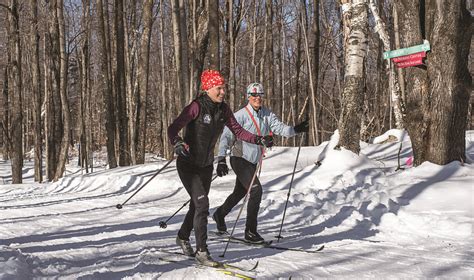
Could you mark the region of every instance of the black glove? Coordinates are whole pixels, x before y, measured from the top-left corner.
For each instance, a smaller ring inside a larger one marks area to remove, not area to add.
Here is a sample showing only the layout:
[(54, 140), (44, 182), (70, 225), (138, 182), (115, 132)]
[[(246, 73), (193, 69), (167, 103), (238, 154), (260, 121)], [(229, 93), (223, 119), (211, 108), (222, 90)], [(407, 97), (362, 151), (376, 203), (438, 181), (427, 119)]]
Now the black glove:
[(190, 156), (189, 147), (184, 141), (180, 140), (178, 140), (174, 146), (175, 153), (179, 156), (185, 157), (189, 157)]
[(269, 135), (263, 136), (258, 136), (257, 134), (256, 139), (256, 144), (259, 145), (264, 146), (268, 148), (272, 147), (273, 145), (273, 136)]
[(309, 130), (309, 123), (308, 119), (307, 119), (302, 122), (294, 126), (294, 129), (296, 133), (308, 132)]
[(218, 164), (216, 170), (217, 175), (220, 177), (227, 175), (229, 171), (228, 166), (227, 166), (225, 157), (224, 157), (220, 159), (219, 158)]

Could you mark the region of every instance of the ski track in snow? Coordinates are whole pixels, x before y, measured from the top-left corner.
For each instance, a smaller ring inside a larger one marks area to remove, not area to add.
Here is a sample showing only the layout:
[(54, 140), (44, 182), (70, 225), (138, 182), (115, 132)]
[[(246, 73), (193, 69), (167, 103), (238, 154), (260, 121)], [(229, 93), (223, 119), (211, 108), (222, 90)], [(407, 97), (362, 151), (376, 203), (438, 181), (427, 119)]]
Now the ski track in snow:
[[(327, 246), (322, 252), (314, 254), (290, 251), (280, 251), (231, 243), (225, 257), (227, 262), (245, 266), (260, 261), (257, 271), (243, 273), (259, 279), (294, 278), (357, 278), (380, 279), (419, 278), (470, 279), (474, 274), (472, 224), (472, 204), (470, 208), (471, 219), (451, 221), (460, 214), (444, 212), (437, 215), (435, 210), (417, 209), (416, 199), (422, 192), (426, 196), (435, 187), (444, 183), (468, 185), (474, 181), (473, 167), (453, 163), (443, 167), (425, 164), (417, 168), (396, 171), (398, 143), (364, 145), (360, 157), (320, 147), (302, 147), (292, 187), (282, 233), (284, 237), (277, 245), (312, 250), (323, 244)], [(0, 272), (0, 279), (11, 279), (51, 278), (60, 279), (235, 279), (214, 270), (160, 261), (159, 257), (180, 258), (159, 250), (178, 251), (174, 240), (185, 213), (184, 209), (170, 220), (166, 229), (159, 228), (158, 223), (164, 221), (189, 199), (177, 176), (174, 162), (118, 211), (115, 206), (128, 198), (160, 168), (167, 162), (163, 160), (145, 165), (97, 171), (90, 174), (71, 174), (55, 183), (43, 184), (3, 185), (0, 189), (0, 265), (6, 272)], [(265, 158), (260, 179), (264, 190), (259, 216), (259, 231), (268, 240), (278, 234), (292, 173), (297, 148), (274, 148)], [(211, 213), (222, 203), (233, 188), (235, 176), (232, 171), (228, 176), (216, 179), (212, 184), (210, 195)], [(211, 254), (218, 260), (225, 244), (211, 239), (208, 243)], [(246, 214), (244, 210), (235, 230), (236, 236), (243, 236)], [(238, 204), (226, 219), (229, 228), (233, 225), (242, 204)], [(8, 181), (9, 166), (0, 162), (0, 178)], [(406, 138), (402, 150), (402, 162), (412, 154)], [(314, 164), (316, 155), (327, 157), (320, 166)], [(215, 230), (214, 222), (209, 218), (209, 230)], [(468, 141), (468, 152), (474, 150)], [(434, 170), (425, 176), (423, 170)], [(451, 233), (457, 229), (459, 237)], [(436, 229), (439, 224), (447, 228)], [(330, 146), (334, 139), (324, 145)]]

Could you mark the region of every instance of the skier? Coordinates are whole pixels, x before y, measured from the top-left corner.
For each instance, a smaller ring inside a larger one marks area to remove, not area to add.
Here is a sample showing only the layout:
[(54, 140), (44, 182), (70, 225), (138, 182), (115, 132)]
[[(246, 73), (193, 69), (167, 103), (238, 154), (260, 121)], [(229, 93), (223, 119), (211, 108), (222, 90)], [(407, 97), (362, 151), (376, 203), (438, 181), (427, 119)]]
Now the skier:
[[(207, 218), (209, 214), (209, 201), (208, 197), (213, 169), (214, 153), (214, 147), (225, 125), (240, 140), (259, 145), (270, 147), (273, 142), (272, 136), (259, 136), (244, 130), (236, 120), (230, 108), (224, 101), (225, 94), (224, 89), (224, 79), (218, 71), (212, 70), (204, 70), (201, 76), (201, 87), (204, 93), (185, 107), (181, 113), (168, 128), (169, 141), (174, 145), (175, 152), (178, 156), (176, 164), (179, 177), (191, 198), (190, 206), (182, 225), (177, 235), (176, 242), (186, 255), (194, 256), (198, 262), (204, 265), (217, 267), (219, 263), (213, 260), (207, 248)], [(196, 254), (190, 244), (189, 238), (193, 227), (195, 232), (196, 244)], [(178, 134), (183, 127), (187, 127), (183, 139)]]
[[(235, 138), (231, 132), (226, 128), (221, 137), (218, 155), (218, 164), (216, 170), (218, 176), (223, 176), (228, 174), (228, 167), (226, 163), (226, 153), (230, 148), (231, 152), (230, 163), (236, 175), (236, 179), (234, 189), (221, 206), (217, 208), (213, 215), (217, 228), (219, 234), (228, 234), (225, 221), (225, 217), (232, 209), (246, 194), (255, 172), (256, 172), (257, 164), (263, 152), (261, 147), (251, 143), (245, 143)], [(281, 122), (275, 114), (267, 108), (262, 106), (264, 94), (263, 86), (258, 83), (251, 83), (247, 88), (247, 97), (248, 103), (246, 106), (235, 113), (235, 117), (241, 126), (245, 129), (259, 135), (275, 134), (286, 137), (291, 137), (296, 135), (297, 133), (308, 132), (309, 128), (308, 120), (306, 120), (293, 127), (287, 125)], [(245, 240), (252, 243), (263, 243), (264, 240), (257, 231), (257, 217), (262, 196), (262, 187), (257, 177), (256, 177), (251, 188), (247, 211), (245, 235)]]

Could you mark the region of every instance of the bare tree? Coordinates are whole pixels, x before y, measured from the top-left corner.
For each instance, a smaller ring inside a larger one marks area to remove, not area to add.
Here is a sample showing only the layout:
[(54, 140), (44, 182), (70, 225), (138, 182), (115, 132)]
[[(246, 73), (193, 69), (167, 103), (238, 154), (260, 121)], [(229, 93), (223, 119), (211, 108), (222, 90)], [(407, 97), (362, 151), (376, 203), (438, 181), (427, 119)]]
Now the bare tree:
[(1, 125), (2, 131), (1, 130), (3, 146), (2, 152), (4, 160), (9, 160), (10, 156), (11, 144), (9, 130), (10, 124), (9, 96), (8, 91), (9, 93), (8, 86), (8, 65), (4, 70), (3, 80), (2, 95), (2, 101), (3, 116)]
[(185, 106), (188, 96), (187, 91), (188, 90), (186, 81), (187, 75), (187, 62), (184, 57), (184, 51), (187, 47), (187, 41), (183, 40), (184, 36), (182, 33), (184, 31), (182, 25), (186, 26), (186, 23), (181, 22), (181, 12), (184, 12), (184, 8), (182, 11), (180, 8), (179, 0), (171, 0), (172, 14), (173, 30), (174, 52), (176, 64), (176, 68), (177, 86), (179, 90), (180, 102), (180, 106)]
[(116, 63), (115, 74), (116, 78), (115, 83), (116, 83), (117, 107), (118, 118), (119, 146), (119, 166), (130, 166), (130, 148), (128, 124), (128, 119), (126, 102), (125, 77), (125, 65), (124, 42), (124, 17), (123, 0), (114, 0), (115, 17), (114, 24), (115, 33)]
[(147, 118), (147, 103), (149, 87), (148, 85), (149, 71), (149, 64), (150, 42), (151, 33), (153, 21), (153, 0), (145, 0), (143, 7), (143, 26), (144, 24), (143, 32), (141, 36), (140, 49), (138, 65), (138, 73), (137, 73), (139, 85), (139, 97), (137, 113), (137, 126), (138, 131), (137, 148), (137, 157), (136, 162), (140, 164), (144, 163), (145, 159), (145, 146), (146, 140)]
[(33, 118), (34, 134), (35, 168), (35, 181), (39, 182), (43, 182), (42, 165), (42, 142), (41, 109), (41, 87), (40, 64), (39, 56), (40, 48), (38, 26), (38, 5), (37, 0), (30, 0), (31, 16), (31, 25), (30, 44), (33, 49), (32, 56), (32, 78), (33, 100)]
[(307, 26), (307, 22), (306, 5), (303, 0), (302, 5), (305, 9), (301, 13), (301, 18), (303, 29), (303, 33), (305, 45), (306, 58), (308, 69), (309, 82), (309, 86), (311, 94), (312, 122), (312, 139), (314, 144), (319, 144), (319, 134), (317, 114), (317, 83), (319, 68), (319, 45), (318, 10), (318, 1), (315, 1), (315, 7), (313, 7), (314, 11), (313, 16), (314, 17), (313, 22), (311, 26), (311, 31), (314, 38), (316, 38), (313, 46), (314, 50), (310, 55), (310, 49), (308, 36), (306, 32)]
[(23, 120), (22, 89), (22, 51), (20, 43), (20, 32), (19, 23), (18, 4), (16, 0), (11, 0), (8, 9), (8, 51), (9, 55), (8, 68), (8, 99), (10, 110), (11, 120), (10, 129), (8, 141), (10, 142), (9, 146), (11, 146), (10, 155), (12, 170), (12, 183), (15, 184), (22, 183), (23, 151), (23, 143), (22, 124)]
[(109, 67), (109, 63), (111, 59), (111, 54), (107, 42), (108, 42), (106, 26), (107, 22), (105, 18), (103, 6), (103, 0), (97, 0), (98, 21), (99, 25), (98, 29), (100, 45), (100, 74), (102, 77), (102, 88), (105, 106), (105, 124), (107, 135), (107, 153), (109, 168), (113, 168), (117, 167), (117, 161), (115, 155), (115, 129), (116, 125), (115, 118), (115, 105), (112, 87), (112, 79)]
[[(389, 74), (389, 85), (391, 96), (390, 94), (391, 101), (393, 105), (395, 118), (396, 128), (401, 129), (404, 127), (403, 122), (403, 118), (402, 111), (403, 103), (401, 97), (401, 93), (399, 84), (398, 80), (398, 76), (395, 71), (395, 66), (389, 59), (387, 62), (387, 70)], [(375, 20), (375, 31), (379, 36), (383, 44), (384, 51), (390, 51), (395, 44), (391, 44), (386, 25), (383, 21), (379, 15), (379, 11), (377, 5), (378, 0), (370, 0), (369, 5), (370, 9)]]
[(89, 164), (90, 160), (89, 157), (90, 153), (91, 133), (89, 132), (91, 128), (90, 123), (91, 123), (90, 106), (90, 51), (89, 47), (90, 35), (90, 1), (83, 0), (82, 3), (83, 7), (82, 22), (82, 31), (83, 37), (80, 58), (81, 89), (80, 120), (81, 127), (80, 130), (80, 160), (81, 166), (86, 168), (86, 172), (89, 173)]
[(57, 24), (59, 29), (59, 41), (60, 63), (60, 85), (59, 90), (61, 102), (61, 106), (63, 117), (63, 128), (64, 134), (61, 143), (58, 163), (54, 178), (55, 181), (62, 177), (65, 169), (65, 165), (67, 160), (70, 136), (70, 117), (69, 104), (67, 96), (67, 83), (68, 61), (68, 56), (66, 52), (66, 36), (64, 16), (64, 5), (63, 0), (57, 0), (56, 5), (57, 20), (58, 20)]
[(219, 48), (220, 50), (219, 35), (219, 0), (209, 0), (208, 12), (209, 24), (208, 26), (209, 30), (209, 54), (208, 67), (206, 68), (212, 69), (216, 69), (216, 70), (220, 69), (220, 55)]

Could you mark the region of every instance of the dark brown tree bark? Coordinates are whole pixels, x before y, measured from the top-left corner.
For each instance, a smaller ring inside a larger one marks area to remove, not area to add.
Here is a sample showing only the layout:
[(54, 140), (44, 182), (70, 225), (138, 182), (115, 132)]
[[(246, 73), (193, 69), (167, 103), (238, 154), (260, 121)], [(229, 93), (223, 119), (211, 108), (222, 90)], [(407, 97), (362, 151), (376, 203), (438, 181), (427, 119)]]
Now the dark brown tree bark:
[(42, 137), (41, 114), (41, 88), (40, 65), (39, 55), (40, 49), (40, 42), (39, 44), (40, 37), (38, 31), (38, 5), (37, 0), (30, 0), (31, 12), (31, 26), (30, 43), (33, 50), (32, 53), (32, 60), (31, 69), (32, 73), (33, 115), (34, 137), (34, 159), (35, 181), (39, 182), (43, 182), (42, 165), (43, 167), (42, 158)]
[(89, 169), (90, 139), (91, 133), (89, 133), (90, 125), (90, 95), (90, 51), (89, 47), (90, 35), (90, 2), (85, 0), (82, 1), (83, 7), (82, 21), (83, 37), (80, 57), (81, 67), (81, 88), (80, 121), (81, 125), (80, 138), (80, 163), (82, 167), (86, 169), (86, 173), (89, 173)]
[(11, 119), (10, 133), (11, 147), (10, 155), (12, 170), (12, 183), (15, 184), (22, 183), (23, 151), (23, 144), (22, 123), (23, 119), (22, 92), (22, 70), (21, 66), (22, 62), (22, 52), (20, 42), (20, 34), (18, 8), (18, 4), (16, 0), (10, 0), (8, 19), (9, 32), (8, 37), (9, 38), (8, 42), (11, 61), (9, 63), (9, 80), (8, 84)]
[(117, 105), (119, 141), (119, 166), (129, 166), (131, 161), (130, 154), (130, 147), (128, 125), (128, 117), (126, 105), (125, 74), (124, 32), (123, 4), (123, 0), (114, 0), (115, 18), (114, 22), (115, 26), (116, 67), (115, 71), (116, 81), (115, 79), (116, 87)]
[(2, 97), (2, 101), (3, 115), (1, 127), (2, 141), (3, 145), (2, 149), (3, 159), (5, 160), (9, 160), (10, 156), (11, 144), (9, 132), (10, 123), (9, 96), (8, 91), (9, 93), (8, 86), (9, 88), (8, 81), (8, 66), (6, 66), (4, 70), (3, 80)]
[(59, 30), (59, 49), (60, 59), (59, 63), (60, 77), (59, 90), (61, 103), (61, 107), (63, 126), (63, 137), (61, 143), (59, 155), (59, 159), (54, 178), (54, 182), (63, 176), (67, 159), (70, 140), (70, 119), (69, 102), (67, 96), (67, 85), (68, 63), (68, 56), (66, 52), (66, 36), (64, 16), (64, 5), (63, 0), (57, 0), (56, 4), (57, 22)]
[(193, 86), (194, 96), (197, 96), (200, 91), (200, 76), (203, 70), (204, 66), (204, 61), (206, 54), (208, 50), (210, 38), (209, 31), (209, 11), (204, 4), (205, 1), (198, 1), (203, 2), (196, 6), (196, 22), (196, 30), (195, 39), (193, 43), (192, 52), (192, 58), (194, 66), (193, 71), (193, 76), (192, 80), (195, 81)]
[(473, 29), (472, 24), (472, 17), (466, 9), (466, 1), (451, 1), (447, 0), (441, 1), (427, 0), (426, 5), (426, 35), (432, 47), (432, 52), (428, 55), (427, 64), (427, 72), (429, 79), (430, 114), (429, 139), (426, 160), (439, 164), (445, 164), (455, 160), (465, 161), (465, 133), (467, 126), (467, 121), (469, 99), (472, 88), (472, 79), (468, 67), (468, 59)]
[(145, 160), (145, 152), (147, 121), (147, 103), (149, 87), (148, 85), (149, 73), (149, 65), (150, 43), (151, 33), (153, 21), (153, 0), (145, 0), (143, 8), (143, 32), (141, 36), (140, 51), (138, 62), (138, 72), (137, 74), (139, 82), (139, 96), (137, 114), (137, 123), (138, 135), (137, 144), (136, 163), (143, 164)]
[(211, 69), (220, 70), (220, 55), (219, 48), (220, 50), (219, 35), (219, 0), (209, 0), (208, 12), (209, 22), (209, 46), (208, 61), (207, 68)]
[(115, 154), (115, 129), (116, 125), (115, 116), (115, 103), (113, 95), (112, 80), (109, 65), (111, 58), (110, 48), (108, 46), (107, 32), (106, 27), (107, 22), (104, 13), (103, 4), (103, 0), (97, 0), (98, 21), (99, 25), (98, 29), (100, 45), (100, 51), (99, 55), (100, 59), (100, 74), (102, 77), (102, 94), (105, 105), (104, 115), (105, 117), (105, 123), (107, 138), (106, 147), (107, 145), (107, 153), (109, 168), (113, 168), (117, 167), (117, 160)]
[(313, 15), (311, 27), (311, 35), (310, 37), (313, 43), (312, 45), (311, 58), (311, 68), (314, 92), (312, 95), (312, 111), (311, 115), (313, 116), (313, 121), (312, 126), (315, 131), (316, 137), (314, 145), (319, 145), (323, 141), (322, 136), (320, 129), (322, 127), (324, 127), (323, 122), (322, 114), (323, 110), (322, 106), (317, 104), (321, 104), (321, 95), (319, 89), (320, 49), (320, 40), (321, 34), (319, 26), (320, 16), (320, 0), (313, 0)]
[(183, 31), (180, 13), (181, 12), (179, 4), (179, 0), (171, 0), (172, 13), (173, 31), (174, 53), (176, 64), (176, 71), (177, 85), (179, 93), (180, 100), (179, 105), (183, 108), (186, 104), (187, 94), (186, 87), (185, 76), (184, 72), (187, 72), (187, 68), (184, 61), (183, 52), (184, 48), (187, 48), (182, 39), (183, 38), (182, 31)]
[(472, 88), (472, 79), (467, 69), (467, 64), (472, 34), (472, 19), (466, 9), (466, 1), (413, 1), (403, 0), (395, 3), (399, 19), (400, 27), (401, 47), (404, 48), (423, 43), (423, 38), (427, 38), (431, 45), (431, 50), (428, 54), (426, 67), (413, 67), (407, 68), (405, 73), (406, 95), (406, 116), (405, 121), (412, 143), (415, 166), (427, 160), (439, 164), (446, 164), (452, 160), (465, 160), (465, 133), (469, 95)]

